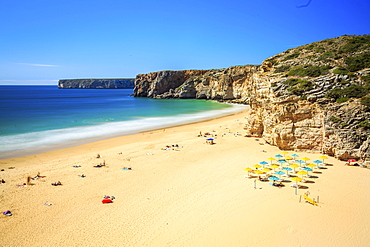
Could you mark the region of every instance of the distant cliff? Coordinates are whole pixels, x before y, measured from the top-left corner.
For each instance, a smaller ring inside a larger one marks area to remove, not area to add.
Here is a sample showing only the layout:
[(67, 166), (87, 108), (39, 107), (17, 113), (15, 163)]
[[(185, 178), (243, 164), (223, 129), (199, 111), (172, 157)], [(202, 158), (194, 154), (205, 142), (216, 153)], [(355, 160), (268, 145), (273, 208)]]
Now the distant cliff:
[(59, 80), (58, 84), (58, 88), (65, 89), (115, 89), (134, 88), (134, 83), (135, 79), (131, 78), (129, 79), (69, 79)]
[(185, 98), (208, 99), (241, 103), (250, 105), (250, 111), (246, 118), (245, 130), (249, 136), (262, 137), (270, 144), (275, 145), (284, 150), (306, 150), (319, 151), (344, 160), (350, 158), (370, 158), (370, 35), (361, 36), (345, 36), (321, 41), (291, 49), (267, 59), (260, 65), (235, 66), (225, 69), (206, 70), (168, 71), (155, 72), (136, 76), (134, 94), (137, 97), (168, 98)]

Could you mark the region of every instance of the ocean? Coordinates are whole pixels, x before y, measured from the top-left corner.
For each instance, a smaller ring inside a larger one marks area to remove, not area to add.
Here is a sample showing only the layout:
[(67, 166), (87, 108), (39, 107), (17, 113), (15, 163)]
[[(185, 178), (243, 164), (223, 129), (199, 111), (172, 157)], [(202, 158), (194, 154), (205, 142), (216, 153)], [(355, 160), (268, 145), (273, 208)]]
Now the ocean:
[(49, 150), (78, 145), (84, 143), (166, 127), (200, 121), (230, 114), (244, 110), (248, 106), (226, 104), (213, 101), (199, 100), (163, 99), (139, 98), (132, 97), (133, 89), (60, 89), (56, 86), (8, 86), (0, 85), (0, 158), (7, 158), (33, 154)]

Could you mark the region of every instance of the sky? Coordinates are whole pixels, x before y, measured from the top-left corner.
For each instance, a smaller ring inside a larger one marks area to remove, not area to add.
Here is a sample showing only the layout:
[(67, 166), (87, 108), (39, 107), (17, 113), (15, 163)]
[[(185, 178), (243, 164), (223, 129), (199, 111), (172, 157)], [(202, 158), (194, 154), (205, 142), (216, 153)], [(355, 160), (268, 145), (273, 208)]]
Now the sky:
[(204, 69), (218, 69), (237, 65), (260, 64), (267, 58), (291, 48), (321, 40), (346, 35), (357, 35), (370, 34), (370, 0), (268, 0), (262, 1), (240, 0), (189, 0), (185, 1), (167, 0), (76, 0), (72, 1), (60, 0), (17, 0), (17, 1), (0, 1), (0, 85), (57, 85), (59, 79), (88, 78), (134, 78), (138, 74), (167, 70)]

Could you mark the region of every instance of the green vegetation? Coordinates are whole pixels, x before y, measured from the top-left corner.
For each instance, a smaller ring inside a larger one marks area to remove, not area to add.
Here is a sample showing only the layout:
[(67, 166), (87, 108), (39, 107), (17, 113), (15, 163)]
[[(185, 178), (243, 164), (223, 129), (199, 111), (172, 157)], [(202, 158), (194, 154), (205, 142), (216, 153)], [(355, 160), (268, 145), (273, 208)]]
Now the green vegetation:
[(275, 73), (279, 73), (288, 71), (290, 68), (290, 66), (288, 65), (283, 65), (281, 66), (276, 68), (274, 72)]
[(293, 53), (286, 56), (282, 61), (285, 61), (293, 59), (298, 57), (299, 56), (299, 52), (297, 51)]
[(338, 123), (343, 121), (343, 120), (334, 116), (331, 116), (329, 120), (333, 122), (334, 123)]
[(283, 83), (291, 87), (287, 89), (291, 94), (292, 94), (300, 96), (306, 91), (313, 89), (313, 85), (312, 82), (304, 80), (298, 79), (289, 79), (284, 82)]
[(348, 75), (349, 71), (346, 69), (342, 67), (337, 67), (339, 68), (334, 69), (333, 73), (343, 75)]
[(323, 47), (317, 47), (315, 50), (316, 53), (321, 53), (325, 51), (325, 48)]
[(365, 68), (370, 67), (370, 52), (366, 52), (368, 53), (363, 53), (358, 56), (354, 57), (349, 57), (345, 58), (345, 63), (347, 64), (347, 68), (349, 71), (354, 72)]
[(370, 129), (370, 122), (365, 120), (366, 121), (363, 121), (358, 124), (360, 127), (364, 127), (366, 129)]
[(317, 59), (321, 61), (326, 61), (334, 57), (334, 55), (330, 52), (325, 52)]
[(370, 35), (366, 35), (362, 36), (357, 36), (352, 38), (345, 43), (338, 51), (340, 53), (353, 53), (362, 50), (367, 47), (368, 48), (370, 48)]
[(366, 97), (361, 98), (361, 104), (369, 108), (370, 108), (370, 96), (366, 96)]
[(288, 75), (292, 76), (296, 76), (305, 77), (305, 76), (312, 77), (318, 77), (318, 76), (326, 74), (332, 67), (328, 65), (324, 66), (317, 66), (307, 65), (303, 67), (300, 66), (293, 69), (288, 72)]
[(326, 97), (333, 98), (339, 103), (341, 103), (346, 101), (351, 98), (361, 98), (367, 95), (370, 91), (368, 87), (369, 86), (362, 86), (355, 84), (353, 84), (343, 89), (337, 88), (336, 88), (330, 91), (326, 94)]

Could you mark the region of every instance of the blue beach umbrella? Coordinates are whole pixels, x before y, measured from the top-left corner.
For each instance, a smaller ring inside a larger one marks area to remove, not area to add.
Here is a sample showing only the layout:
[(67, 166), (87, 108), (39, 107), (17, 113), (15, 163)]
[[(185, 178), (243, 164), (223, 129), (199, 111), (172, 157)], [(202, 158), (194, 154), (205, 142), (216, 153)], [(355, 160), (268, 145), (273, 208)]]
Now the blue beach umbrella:
[(306, 163), (304, 161), (300, 160), (296, 160), (296, 163), (302, 164)]
[(284, 157), (283, 156), (279, 154), (277, 155), (275, 155), (275, 157), (280, 158)]
[(279, 160), (276, 162), (281, 163), (288, 163), (284, 160)]
[(268, 162), (264, 161), (260, 162), (259, 164), (263, 165), (263, 167), (268, 164), (270, 164)]
[(285, 170), (287, 175), (289, 176), (289, 173), (288, 175), (289, 171), (292, 171), (293, 169), (289, 167), (284, 167), (283, 170)]
[(267, 179), (275, 181), (279, 180), (279, 178), (275, 176), (272, 176)]
[(295, 157), (296, 158), (300, 156), (296, 154), (292, 154), (291, 157)]
[(313, 163), (318, 164), (324, 163), (322, 162), (324, 161), (316, 160), (314, 161), (313, 162)]
[(279, 177), (282, 175), (286, 174), (285, 173), (281, 171), (278, 171), (274, 173), (280, 176)]

